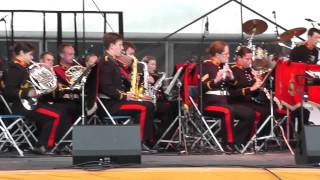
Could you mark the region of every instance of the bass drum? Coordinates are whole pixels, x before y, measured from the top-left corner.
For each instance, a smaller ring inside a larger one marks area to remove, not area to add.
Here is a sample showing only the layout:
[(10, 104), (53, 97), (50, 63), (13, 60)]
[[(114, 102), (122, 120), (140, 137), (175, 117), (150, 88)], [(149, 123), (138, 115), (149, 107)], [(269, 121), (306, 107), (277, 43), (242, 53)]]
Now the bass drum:
[(305, 103), (304, 106), (306, 109), (310, 111), (309, 120), (310, 123), (314, 125), (320, 125), (320, 111), (319, 107), (316, 106), (309, 103)]

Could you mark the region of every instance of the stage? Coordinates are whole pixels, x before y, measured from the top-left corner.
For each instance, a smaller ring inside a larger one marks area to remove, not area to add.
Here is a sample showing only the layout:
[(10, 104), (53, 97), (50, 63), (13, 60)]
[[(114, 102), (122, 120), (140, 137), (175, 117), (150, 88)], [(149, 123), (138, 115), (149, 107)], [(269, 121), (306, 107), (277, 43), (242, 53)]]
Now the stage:
[(216, 154), (202, 154), (184, 155), (172, 153), (142, 154), (142, 163), (139, 165), (124, 165), (126, 166), (111, 165), (82, 167), (82, 168), (72, 166), (72, 156), (41, 156), (28, 154), (24, 157), (18, 157), (12, 154), (2, 155), (0, 159), (0, 179), (30, 179), (45, 178), (46, 180), (53, 179), (71, 179), (75, 178), (80, 179), (169, 179), (210, 179), (214, 178), (223, 179), (288, 179), (319, 179), (320, 175), (320, 169), (315, 167), (299, 166), (295, 166), (294, 157), (288, 152), (274, 152), (251, 154), (238, 154), (234, 155)]

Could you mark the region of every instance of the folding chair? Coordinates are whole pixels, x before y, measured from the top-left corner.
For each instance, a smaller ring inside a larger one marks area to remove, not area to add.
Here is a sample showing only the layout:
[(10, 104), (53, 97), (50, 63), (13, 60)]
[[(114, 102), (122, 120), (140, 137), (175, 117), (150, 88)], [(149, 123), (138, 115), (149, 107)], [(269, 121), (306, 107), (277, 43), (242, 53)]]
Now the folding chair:
[[(202, 114), (198, 108), (197, 104), (195, 102), (191, 96), (189, 96), (190, 101), (193, 109), (200, 120), (201, 121), (197, 123), (199, 128), (200, 127), (201, 127), (200, 131), (202, 132), (201, 136), (196, 139), (192, 145), (191, 148), (194, 148), (199, 141), (202, 140), (206, 140), (203, 142), (207, 142), (210, 147), (212, 148), (214, 146), (211, 144), (215, 144), (218, 147), (220, 151), (224, 152), (224, 151), (221, 145), (215, 135), (220, 131), (221, 127), (221, 120), (216, 118), (204, 116)], [(210, 140), (213, 140), (213, 143), (210, 142)], [(214, 131), (211, 130), (214, 129)]]
[(106, 113), (107, 117), (103, 118), (106, 120), (110, 120), (113, 125), (118, 125), (120, 124), (125, 125), (130, 123), (131, 121), (131, 117), (129, 116), (112, 116), (101, 100), (102, 99), (99, 99), (104, 97), (100, 95), (101, 96), (97, 97), (97, 100), (99, 104), (105, 113)]
[(35, 125), (27, 125), (32, 123), (27, 123), (24, 119), (24, 117), (19, 115), (13, 115), (10, 107), (2, 95), (0, 95), (0, 99), (5, 106), (8, 112), (8, 114), (4, 115), (0, 115), (0, 131), (1, 129), (0, 138), (0, 150), (3, 150), (6, 144), (10, 144), (18, 151), (19, 155), (20, 156), (24, 156), (24, 155), (23, 151), (18, 147), (22, 144), (27, 143), (31, 150), (32, 148), (33, 150), (33, 146), (29, 138), (30, 137), (31, 137), (33, 141), (37, 142), (38, 141), (36, 137), (35, 137), (33, 133)]

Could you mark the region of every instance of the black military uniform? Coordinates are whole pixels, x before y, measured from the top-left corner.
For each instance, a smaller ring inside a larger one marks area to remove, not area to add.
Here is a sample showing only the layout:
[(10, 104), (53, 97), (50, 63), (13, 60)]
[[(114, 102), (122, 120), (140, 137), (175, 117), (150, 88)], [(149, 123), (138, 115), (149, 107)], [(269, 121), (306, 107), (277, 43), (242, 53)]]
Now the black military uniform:
[[(311, 46), (309, 48), (308, 43), (307, 43), (296, 46), (291, 52), (290, 55), (290, 61), (295, 62), (299, 62), (309, 64), (316, 64), (318, 60), (319, 53), (317, 49), (315, 47)], [(305, 124), (309, 124), (309, 121), (310, 111), (303, 107), (304, 115), (304, 120), (303, 120)], [(301, 109), (299, 108), (291, 112), (291, 118), (293, 119), (297, 118), (301, 118), (300, 113)], [(302, 121), (298, 120), (298, 131), (299, 133), (301, 129), (300, 122)]]
[(129, 79), (122, 74), (120, 70), (120, 66), (115, 59), (108, 55), (98, 63), (98, 68), (99, 96), (112, 115), (115, 116), (121, 115), (124, 116), (131, 116), (135, 123), (140, 123), (140, 133), (142, 141), (147, 141), (153, 139), (153, 120), (154, 106), (151, 102), (141, 101), (128, 101), (125, 92), (129, 91), (130, 87), (130, 83)]
[(29, 78), (29, 74), (27, 68), (28, 65), (22, 60), (16, 59), (14, 63), (10, 64), (5, 82), (5, 86), (4, 93), (8, 101), (13, 103), (12, 109), (15, 114), (23, 115), (32, 120), (36, 121), (36, 123), (40, 125), (40, 135), (38, 138), (39, 141), (36, 147), (40, 147), (43, 146), (47, 148), (52, 148), (55, 142), (60, 139), (62, 135), (66, 132), (67, 128), (67, 124), (66, 120), (67, 118), (66, 109), (60, 108), (54, 104), (49, 104), (45, 98), (40, 98), (37, 107), (33, 110), (26, 110), (21, 103), (20, 98), (28, 98), (28, 93), (31, 88), (29, 83), (26, 82)]
[(316, 64), (318, 60), (318, 50), (314, 47), (308, 47), (308, 44), (302, 44), (297, 46), (291, 51), (290, 56), (290, 61), (295, 62), (300, 62), (310, 64)]
[[(232, 65), (231, 69), (235, 78), (236, 82), (232, 89), (230, 91), (231, 96), (230, 100), (232, 104), (241, 104), (251, 108), (256, 112), (255, 125), (255, 127), (266, 119), (270, 113), (269, 103), (261, 102), (258, 103), (253, 99), (259, 96), (259, 93), (263, 93), (264, 92), (258, 90), (254, 91), (251, 91), (250, 88), (256, 81), (255, 77), (252, 73), (250, 68), (245, 68), (238, 64), (237, 64), (233, 66)], [(266, 103), (264, 104), (258, 104), (260, 103)]]
[[(226, 144), (240, 144), (245, 142), (249, 136), (251, 129), (251, 125), (255, 118), (255, 112), (251, 109), (243, 105), (239, 104), (230, 104), (228, 98), (229, 93), (228, 90), (233, 87), (236, 82), (230, 79), (222, 80), (217, 83), (213, 83), (218, 71), (223, 68), (223, 64), (221, 64), (217, 59), (213, 58), (212, 59), (204, 61), (203, 71), (203, 75), (201, 79), (204, 91), (204, 111), (206, 115), (211, 116), (222, 118), (222, 129), (226, 132), (222, 134)], [(234, 127), (234, 119), (239, 119), (239, 123)]]
[(56, 74), (58, 82), (58, 87), (56, 91), (54, 92), (53, 96), (54, 102), (58, 103), (62, 106), (67, 109), (68, 115), (68, 123), (71, 125), (76, 119), (76, 118), (80, 117), (81, 107), (80, 96), (81, 98), (80, 90), (74, 90), (64, 89), (69, 87), (70, 85), (68, 81), (68, 78), (65, 73), (68, 69), (69, 68), (65, 66), (60, 64), (53, 67), (54, 71)]

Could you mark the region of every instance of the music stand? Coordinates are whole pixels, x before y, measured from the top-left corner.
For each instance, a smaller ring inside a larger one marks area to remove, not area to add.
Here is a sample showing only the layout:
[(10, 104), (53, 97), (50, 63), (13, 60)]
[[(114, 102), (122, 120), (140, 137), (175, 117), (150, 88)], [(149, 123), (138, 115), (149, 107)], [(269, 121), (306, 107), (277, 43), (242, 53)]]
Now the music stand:
[[(174, 120), (169, 126), (159, 139), (154, 146), (155, 147), (157, 147), (161, 142), (165, 143), (169, 143), (168, 144), (166, 147), (166, 149), (168, 148), (170, 144), (175, 143), (173, 144), (178, 144), (183, 146), (185, 150), (186, 153), (187, 151), (187, 147), (185, 137), (185, 133), (183, 128), (182, 127), (182, 119), (186, 117), (182, 116), (181, 107), (181, 100), (182, 102), (181, 96), (180, 89), (181, 91), (182, 84), (179, 78), (186, 67), (186, 65), (179, 67), (172, 80), (168, 86), (164, 93), (167, 95), (169, 95), (175, 85), (176, 86), (178, 87), (178, 115)], [(170, 140), (165, 140), (166, 135), (167, 135), (172, 128), (174, 128), (174, 126), (177, 121), (178, 121), (178, 127), (174, 134), (172, 136)], [(173, 139), (178, 132), (178, 141), (173, 141)], [(183, 137), (183, 141), (182, 139)]]
[(166, 95), (169, 95), (174, 86), (175, 84), (176, 86), (176, 82), (181, 75), (184, 70), (185, 70), (186, 66), (187, 65), (184, 65), (180, 67), (177, 71), (173, 77), (172, 81), (170, 83), (167, 88), (164, 92)]

